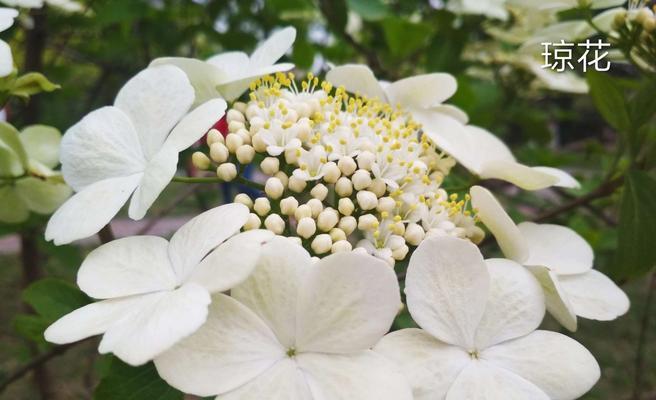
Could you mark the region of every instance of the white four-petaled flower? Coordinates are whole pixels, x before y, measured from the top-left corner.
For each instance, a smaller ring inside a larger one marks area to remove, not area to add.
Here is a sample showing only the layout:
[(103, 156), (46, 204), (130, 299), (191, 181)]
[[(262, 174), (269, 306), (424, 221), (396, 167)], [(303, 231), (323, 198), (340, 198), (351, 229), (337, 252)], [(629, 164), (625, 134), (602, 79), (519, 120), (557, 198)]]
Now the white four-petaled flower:
[[(12, 71), (14, 67), (13, 64), (13, 59), (10, 47), (4, 40), (0, 40), (0, 78), (9, 75)], [(0, 33), (10, 28), (13, 24), (15, 19), (18, 15), (18, 11), (10, 8), (0, 7)]]

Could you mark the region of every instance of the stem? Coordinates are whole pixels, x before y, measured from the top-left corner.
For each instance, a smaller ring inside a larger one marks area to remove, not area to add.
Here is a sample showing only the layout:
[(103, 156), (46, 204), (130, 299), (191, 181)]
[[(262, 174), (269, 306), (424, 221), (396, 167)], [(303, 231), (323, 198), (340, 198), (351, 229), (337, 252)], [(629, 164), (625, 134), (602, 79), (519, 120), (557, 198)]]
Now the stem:
[(651, 276), (648, 289), (643, 317), (642, 317), (635, 362), (635, 371), (634, 390), (632, 400), (642, 400), (643, 380), (643, 373), (645, 369), (645, 351), (644, 347), (647, 342), (647, 336), (650, 324), (651, 308), (655, 290), (656, 292), (656, 271)]
[(98, 236), (102, 244), (104, 244), (113, 241), (115, 238), (113, 231), (112, 231), (110, 223), (109, 223), (103, 227), (98, 233)]

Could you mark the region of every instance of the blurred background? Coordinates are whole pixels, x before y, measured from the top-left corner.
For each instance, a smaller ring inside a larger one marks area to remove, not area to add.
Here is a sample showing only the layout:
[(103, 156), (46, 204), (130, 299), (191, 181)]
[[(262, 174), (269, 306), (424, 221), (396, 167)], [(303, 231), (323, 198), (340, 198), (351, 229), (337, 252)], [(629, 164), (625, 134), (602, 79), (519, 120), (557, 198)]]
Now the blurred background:
[[(24, 101), (11, 101), (6, 108), (6, 118), (18, 128), (38, 122), (65, 130), (91, 110), (112, 103), (119, 87), (158, 56), (206, 57), (228, 50), (250, 51), (274, 30), (291, 25), (298, 31), (296, 42), (287, 58), (296, 65), (298, 76), (310, 71), (322, 77), (331, 64), (362, 63), (369, 65), (379, 79), (392, 80), (433, 71), (453, 73), (460, 87), (450, 102), (468, 112), (472, 123), (489, 129), (509, 144), (519, 160), (528, 164), (560, 167), (573, 173), (584, 185), (580, 190), (527, 192), (499, 182), (491, 182), (515, 220), (531, 220), (568, 225), (585, 237), (595, 249), (596, 267), (616, 280), (632, 299), (631, 312), (611, 323), (581, 320), (579, 331), (570, 335), (587, 347), (597, 358), (603, 370), (600, 382), (584, 399), (643, 400), (656, 399), (656, 309), (653, 304), (655, 281), (650, 269), (656, 259), (631, 240), (620, 246), (623, 236), (653, 243), (656, 233), (656, 186), (635, 189), (635, 204), (624, 198), (626, 190), (604, 189), (606, 181), (631, 162), (622, 153), (621, 136), (603, 118), (589, 94), (551, 91), (523, 66), (508, 60), (517, 47), (498, 40), (494, 33), (509, 28), (512, 22), (495, 22), (478, 15), (457, 15), (445, 9), (445, 2), (438, 0), (80, 0), (81, 11), (69, 13), (46, 2), (45, 7), (24, 11), (12, 29), (2, 34), (11, 44), (19, 71), (39, 71), (62, 88)], [(132, 369), (96, 352), (97, 338), (73, 346), (53, 347), (42, 339), (43, 329), (58, 317), (89, 299), (74, 288), (75, 274), (85, 254), (97, 244), (92, 241), (57, 247), (41, 239), (46, 218), (34, 216), (22, 225), (0, 225), (0, 363), (0, 399), (180, 399), (182, 395), (158, 382), (153, 367)], [(143, 233), (170, 235), (189, 215), (231, 199), (229, 186), (186, 186), (174, 183), (165, 191), (144, 221), (136, 222), (120, 218), (113, 225), (116, 236)], [(645, 83), (631, 66), (617, 63), (609, 73), (624, 93), (636, 93)], [(649, 171), (655, 159), (653, 150), (645, 156), (643, 170)], [(403, 314), (394, 326), (398, 328), (410, 325), (408, 316)], [(544, 327), (565, 332), (548, 316)], [(493, 240), (483, 249), (488, 257), (496, 254)], [(142, 387), (142, 382), (155, 382), (154, 387)], [(653, 123), (647, 136), (653, 139)]]

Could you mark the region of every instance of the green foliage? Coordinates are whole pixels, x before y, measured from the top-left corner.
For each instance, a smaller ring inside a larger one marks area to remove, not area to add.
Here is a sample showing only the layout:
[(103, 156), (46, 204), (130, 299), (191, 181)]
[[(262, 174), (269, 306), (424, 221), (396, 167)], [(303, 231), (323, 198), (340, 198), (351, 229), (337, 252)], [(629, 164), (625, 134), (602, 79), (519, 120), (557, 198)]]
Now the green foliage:
[(42, 317), (45, 321), (52, 322), (64, 315), (89, 303), (91, 299), (73, 285), (65, 281), (53, 278), (46, 278), (32, 284), (24, 290), (22, 297), (24, 301), (32, 307), (38, 315)]
[(627, 103), (621, 87), (615, 80), (607, 75), (593, 71), (589, 71), (586, 76), (593, 102), (600, 113), (606, 121), (621, 133), (627, 133), (631, 126), (629, 112), (627, 108)]
[(382, 19), (389, 15), (389, 10), (387, 6), (383, 1), (379, 0), (347, 0), (348, 7), (353, 11), (360, 15), (364, 20), (377, 21)]
[(396, 58), (401, 58), (409, 56), (416, 52), (428, 43), (432, 30), (431, 26), (425, 23), (417, 23), (411, 22), (406, 19), (391, 17), (383, 20), (383, 28), (386, 40), (392, 56)]
[(159, 376), (153, 363), (138, 367), (132, 367), (122, 362), (116, 358), (112, 358), (109, 367), (96, 390), (93, 397), (94, 400), (179, 400), (183, 399), (184, 395), (171, 387), (163, 380)]

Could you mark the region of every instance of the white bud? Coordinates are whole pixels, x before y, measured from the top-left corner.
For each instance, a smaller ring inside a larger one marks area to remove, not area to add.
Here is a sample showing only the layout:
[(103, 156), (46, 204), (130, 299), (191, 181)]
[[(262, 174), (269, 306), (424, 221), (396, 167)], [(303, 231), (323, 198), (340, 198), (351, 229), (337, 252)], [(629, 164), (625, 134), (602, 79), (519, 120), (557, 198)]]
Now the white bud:
[(339, 218), (337, 212), (333, 209), (328, 208), (318, 214), (317, 221), (317, 225), (319, 229), (325, 232), (329, 231), (337, 225)]
[(339, 196), (343, 197), (347, 197), (351, 195), (353, 190), (353, 188), (352, 183), (350, 179), (346, 177), (342, 177), (340, 178), (339, 178), (335, 185), (335, 191)]
[(286, 163), (290, 165), (296, 165), (300, 154), (300, 150), (297, 148), (288, 148), (290, 149), (285, 149), (284, 155)]
[(271, 214), (265, 219), (264, 223), (265, 227), (270, 231), (278, 235), (282, 234), (285, 228), (285, 223), (283, 219), (277, 214)]
[(242, 140), (244, 144), (249, 144), (249, 146), (252, 142), (251, 136), (249, 132), (249, 131), (244, 128), (240, 129), (235, 133), (242, 139)]
[(271, 208), (270, 202), (268, 198), (264, 197), (261, 197), (256, 199), (254, 203), (254, 207), (253, 207), (256, 213), (260, 216), (264, 216), (268, 214), (270, 212)]
[(409, 251), (408, 245), (404, 245), (399, 247), (392, 252), (392, 256), (395, 260), (400, 261), (404, 259), (407, 255)]
[(378, 199), (374, 193), (366, 190), (362, 190), (357, 193), (356, 198), (359, 205), (363, 210), (371, 210), (376, 208), (378, 204)]
[(229, 182), (236, 178), (237, 174), (237, 169), (234, 163), (222, 163), (217, 169), (217, 175), (222, 181)]
[(261, 224), (261, 220), (260, 219), (256, 214), (252, 213), (250, 213), (246, 222), (244, 225), (244, 230), (252, 230), (260, 228)]
[(232, 121), (228, 123), (228, 128), (229, 132), (231, 132), (235, 133), (241, 129), (243, 129), (245, 128), (245, 124), (243, 122), (237, 121)]
[(383, 180), (378, 178), (373, 180), (371, 184), (368, 188), (368, 190), (374, 193), (377, 197), (381, 197), (384, 196), (387, 190), (387, 186)]
[(192, 164), (197, 168), (201, 170), (205, 170), (209, 169), (211, 162), (207, 155), (202, 152), (198, 151), (197, 151), (192, 154)]
[(353, 185), (356, 190), (360, 190), (365, 189), (371, 185), (372, 180), (368, 171), (361, 169), (355, 172), (351, 178)]
[(289, 216), (294, 215), (294, 214), (298, 207), (298, 200), (292, 196), (291, 196), (281, 200), (280, 204), (281, 214)]
[(425, 233), (422, 227), (415, 223), (411, 223), (406, 227), (404, 237), (408, 243), (414, 246), (418, 246), (425, 237)]
[(376, 159), (375, 155), (371, 152), (367, 151), (363, 151), (358, 155), (357, 160), (357, 161), (359, 168), (365, 170), (370, 171)]
[(244, 164), (248, 164), (253, 160), (255, 153), (255, 151), (253, 147), (249, 145), (246, 144), (239, 147), (236, 152), (236, 156), (239, 163)]
[(338, 209), (340, 213), (346, 216), (348, 216), (352, 214), (355, 208), (355, 206), (350, 198), (341, 198), (338, 202)]
[(224, 138), (222, 134), (216, 129), (211, 129), (207, 134), (206, 141), (208, 146), (210, 146), (214, 143), (224, 143)]
[(374, 215), (370, 214), (366, 214), (359, 217), (357, 226), (358, 228), (359, 229), (363, 231), (367, 231), (375, 229), (379, 226), (379, 222), (378, 220)]
[(655, 17), (651, 17), (644, 20), (642, 24), (645, 31), (645, 32), (650, 33), (656, 30), (656, 19)]
[(344, 231), (342, 229), (338, 228), (332, 228), (329, 233), (334, 243), (335, 242), (342, 240), (346, 240), (346, 235)]
[(396, 204), (395, 200), (390, 197), (382, 197), (378, 199), (377, 211), (382, 212), (386, 212), (390, 213), (395, 209), (396, 205)]
[(266, 180), (265, 187), (265, 192), (267, 196), (273, 199), (277, 199), (281, 197), (284, 191), (284, 186), (280, 180), (276, 177), (272, 177)]
[(305, 188), (307, 184), (307, 182), (292, 175), (289, 178), (288, 186), (291, 191), (298, 193), (302, 192)]
[(341, 172), (338, 166), (333, 162), (328, 162), (323, 166), (325, 173), (323, 179), (326, 183), (335, 183), (340, 178), (341, 174)]
[(347, 236), (351, 234), (357, 227), (357, 223), (356, 219), (352, 216), (346, 216), (341, 218), (339, 223), (338, 224), (338, 228), (342, 230)]
[(300, 246), (301, 244), (302, 246), (302, 240), (301, 238), (296, 236), (291, 236), (293, 237), (286, 237), (295, 244)]
[(643, 24), (645, 20), (652, 18), (654, 15), (652, 11), (648, 8), (646, 7), (642, 7), (637, 13), (635, 17), (635, 21), (639, 24)]
[(340, 169), (343, 175), (348, 176), (349, 176), (354, 173), (355, 169), (356, 171), (357, 166), (356, 162), (350, 157), (341, 157), (338, 162), (338, 166)]
[(312, 216), (313, 218), (317, 218), (320, 212), (323, 211), (323, 205), (321, 201), (317, 199), (310, 199), (306, 204), (309, 206), (312, 212)]
[(241, 122), (241, 123), (245, 122), (245, 118), (243, 114), (239, 111), (233, 108), (233, 109), (228, 110), (226, 117), (226, 118), (228, 122), (229, 123), (233, 121)]
[(243, 141), (241, 137), (239, 135), (232, 133), (231, 133), (226, 136), (226, 146), (230, 152), (231, 153), (235, 153), (238, 148), (243, 145)]
[(239, 203), (244, 205), (247, 206), (250, 210), (253, 206), (253, 202), (249, 195), (248, 195), (244, 193), (240, 193), (235, 196), (234, 201), (235, 203)]
[(301, 205), (299, 205), (296, 209), (294, 213), (294, 215), (297, 221), (299, 221), (304, 218), (311, 218), (312, 216), (312, 211), (309, 205), (305, 204)]
[(296, 231), (298, 235), (306, 239), (307, 239), (316, 233), (316, 223), (314, 219), (310, 217), (304, 217), (299, 220), (297, 224)]
[(312, 240), (311, 247), (315, 254), (323, 254), (331, 250), (332, 244), (332, 240), (328, 234), (319, 234)]
[(405, 224), (404, 224), (401, 222), (397, 222), (393, 224), (392, 224), (390, 228), (393, 233), (400, 236), (404, 236), (405, 232)]
[(275, 157), (265, 157), (260, 164), (260, 167), (263, 172), (268, 175), (273, 175), (277, 172), (279, 171), (279, 159)]
[(210, 156), (212, 160), (218, 163), (222, 163), (226, 162), (229, 156), (229, 152), (227, 148), (223, 143), (219, 142), (215, 142), (210, 145)]
[(289, 177), (282, 171), (279, 171), (273, 175), (277, 178), (282, 182), (283, 186), (287, 187), (289, 181)]
[(328, 193), (328, 189), (325, 185), (321, 184), (317, 184), (310, 192), (313, 198), (323, 201), (326, 197)]
[(267, 146), (268, 145), (264, 142), (259, 134), (253, 134), (251, 137), (251, 141), (253, 146), (256, 151), (257, 152), (262, 153), (266, 152)]
[(331, 247), (331, 253), (333, 253), (348, 252), (352, 250), (352, 244), (345, 240), (340, 240), (335, 242), (334, 242), (332, 246)]

